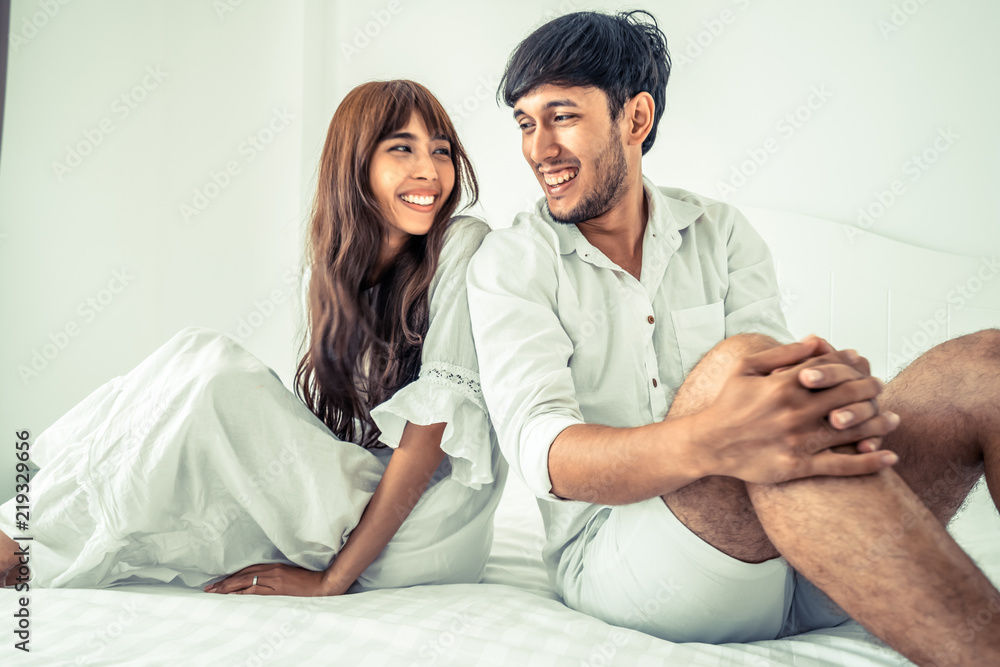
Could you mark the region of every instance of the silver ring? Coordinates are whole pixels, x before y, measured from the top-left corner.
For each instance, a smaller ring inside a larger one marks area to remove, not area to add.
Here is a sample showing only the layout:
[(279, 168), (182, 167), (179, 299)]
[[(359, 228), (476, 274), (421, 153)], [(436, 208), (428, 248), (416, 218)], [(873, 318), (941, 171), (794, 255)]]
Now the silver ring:
[(255, 575), (253, 578), (251, 586), (256, 586), (258, 581), (258, 576)]

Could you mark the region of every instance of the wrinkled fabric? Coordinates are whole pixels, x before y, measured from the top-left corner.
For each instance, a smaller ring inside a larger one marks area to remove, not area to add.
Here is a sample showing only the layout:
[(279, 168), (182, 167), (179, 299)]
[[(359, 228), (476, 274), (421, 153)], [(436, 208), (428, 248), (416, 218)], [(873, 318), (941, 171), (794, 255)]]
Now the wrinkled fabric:
[[(128, 373), (102, 385), (36, 438), (32, 453), (39, 470), (31, 480), (30, 550), (33, 585), (44, 587), (105, 587), (117, 584), (179, 581), (196, 587), (255, 563), (280, 562), (315, 570), (325, 570), (357, 524), (390, 459), (392, 449), (368, 450), (338, 439), (280, 380), (275, 373), (234, 340), (209, 329), (190, 327), (179, 332)], [(381, 408), (381, 420), (420, 414), (431, 423), (448, 421), (446, 456), (427, 489), (382, 554), (362, 573), (352, 590), (425, 584), (478, 582), (492, 545), (493, 517), (507, 473), (483, 407), (439, 379), (412, 385), (407, 395)], [(463, 285), (468, 259), (478, 246), (485, 222), (457, 218), (448, 233), (434, 284), (449, 284), (454, 271)], [(461, 344), (436, 342), (435, 336), (456, 334), (434, 323), (435, 314), (447, 312), (452, 325), (462, 320), (474, 361), (465, 291), (460, 292), (457, 309), (431, 300), (431, 326), (426, 343), (430, 349), (462, 349)], [(0, 506), (0, 530), (16, 538), (14, 499)], [(478, 392), (478, 368), (473, 364), (464, 374), (476, 380), (473, 393)]]

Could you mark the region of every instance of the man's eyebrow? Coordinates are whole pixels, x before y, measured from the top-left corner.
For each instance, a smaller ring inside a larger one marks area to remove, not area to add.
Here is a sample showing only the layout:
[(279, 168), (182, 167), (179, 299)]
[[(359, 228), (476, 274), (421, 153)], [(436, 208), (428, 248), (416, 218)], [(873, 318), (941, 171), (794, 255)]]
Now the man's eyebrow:
[[(555, 107), (572, 107), (579, 108), (579, 105), (572, 100), (567, 98), (568, 99), (563, 99), (551, 100), (544, 105), (543, 110), (546, 110)], [(515, 108), (513, 115), (515, 119), (522, 115), (526, 115), (526, 112), (519, 108)]]

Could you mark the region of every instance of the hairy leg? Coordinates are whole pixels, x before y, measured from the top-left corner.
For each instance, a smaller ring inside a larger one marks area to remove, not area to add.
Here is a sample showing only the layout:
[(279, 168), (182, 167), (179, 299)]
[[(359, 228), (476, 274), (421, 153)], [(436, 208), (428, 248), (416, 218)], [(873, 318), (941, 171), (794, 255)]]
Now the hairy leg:
[[(900, 414), (901, 425), (886, 438), (885, 446), (901, 456), (896, 469), (854, 478), (815, 477), (776, 485), (747, 485), (761, 525), (783, 556), (860, 623), (916, 663), (931, 665), (1000, 664), (1000, 594), (943, 529), (985, 468), (992, 493), (997, 498), (997, 459), (1000, 446), (1000, 382), (1000, 332), (987, 331), (946, 342), (923, 355), (887, 386), (880, 404)], [(988, 618), (993, 622), (970, 624), (969, 619)]]
[[(778, 557), (778, 551), (770, 541), (756, 514), (743, 481), (732, 477), (708, 476), (661, 497), (678, 519), (703, 540), (727, 554), (742, 561), (755, 563)], [(780, 344), (771, 337), (757, 334), (742, 334), (725, 339), (709, 351), (688, 375), (673, 400), (666, 419), (673, 419), (700, 412), (714, 399), (734, 364), (740, 357), (774, 347)]]
[(995, 503), (1000, 506), (1000, 380), (1000, 330), (986, 330), (939, 344), (920, 357), (887, 384), (880, 399), (880, 406), (898, 413), (902, 417), (899, 427), (887, 436), (883, 447), (897, 453), (901, 459), (894, 469), (943, 525), (948, 523), (985, 470), (990, 491)]

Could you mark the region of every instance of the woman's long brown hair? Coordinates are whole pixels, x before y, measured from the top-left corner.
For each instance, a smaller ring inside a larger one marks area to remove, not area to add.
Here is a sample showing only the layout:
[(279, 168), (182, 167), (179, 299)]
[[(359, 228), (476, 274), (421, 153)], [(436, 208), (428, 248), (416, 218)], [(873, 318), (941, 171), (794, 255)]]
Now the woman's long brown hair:
[[(333, 115), (321, 158), (305, 257), (310, 266), (305, 353), (299, 361), (295, 378), (296, 393), (338, 438), (368, 447), (379, 446), (380, 431), (371, 419), (370, 410), (417, 377), (428, 323), (428, 294), (447, 226), (465, 192), (470, 196), (469, 206), (478, 200), (478, 184), (470, 161), (444, 108), (425, 87), (412, 81), (396, 80), (364, 83), (348, 93)], [(425, 236), (411, 235), (375, 286), (368, 286), (388, 224), (369, 183), (369, 165), (375, 148), (386, 136), (405, 127), (414, 111), (420, 115), (431, 135), (442, 134), (450, 141), (456, 183)]]

